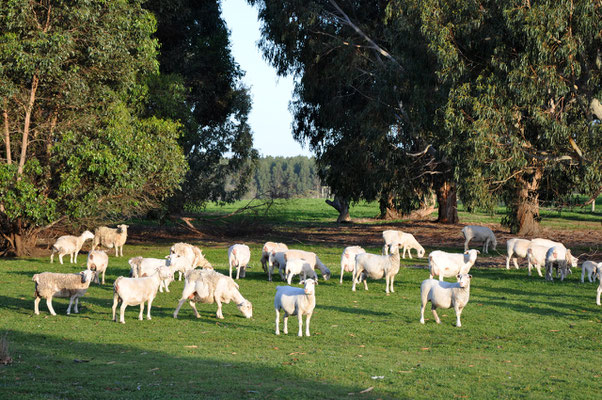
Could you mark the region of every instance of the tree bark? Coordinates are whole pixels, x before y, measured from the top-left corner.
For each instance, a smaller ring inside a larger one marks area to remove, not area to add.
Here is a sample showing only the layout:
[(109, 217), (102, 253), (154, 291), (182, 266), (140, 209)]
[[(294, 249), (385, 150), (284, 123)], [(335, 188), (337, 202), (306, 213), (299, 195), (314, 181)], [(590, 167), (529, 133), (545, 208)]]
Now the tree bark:
[(348, 223), (352, 221), (349, 214), (349, 200), (345, 199), (338, 195), (335, 195), (334, 201), (328, 200), (328, 198), (325, 202), (332, 207), (336, 209), (340, 213), (337, 219), (337, 223)]
[(517, 234), (521, 236), (531, 236), (536, 235), (539, 231), (539, 195), (538, 190), (543, 173), (541, 167), (536, 167), (534, 172), (531, 177), (526, 179), (522, 177), (517, 178), (519, 185), (517, 189), (516, 218), (516, 224)]
[(436, 193), (438, 208), (438, 217), (437, 222), (444, 224), (455, 224), (459, 222), (459, 219), (457, 211), (457, 189), (455, 184), (444, 179), (443, 184), (436, 188)]
[(393, 220), (401, 218), (401, 214), (398, 209), (394, 206), (393, 196), (389, 194), (389, 195), (384, 198), (381, 198), (380, 202), (380, 214), (379, 218), (386, 220)]

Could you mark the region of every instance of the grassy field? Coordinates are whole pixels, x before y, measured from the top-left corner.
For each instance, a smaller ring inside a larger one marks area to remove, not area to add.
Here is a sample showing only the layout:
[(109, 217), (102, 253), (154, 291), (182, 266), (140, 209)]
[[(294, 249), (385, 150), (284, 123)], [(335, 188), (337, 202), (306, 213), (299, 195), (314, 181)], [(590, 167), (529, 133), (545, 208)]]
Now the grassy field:
[[(297, 318), (289, 319), (289, 336), (274, 334), (273, 294), (280, 281), (268, 282), (259, 264), (261, 241), (249, 236), (253, 268), (240, 283), (241, 293), (254, 304), (254, 318), (245, 320), (233, 304), (224, 305), (225, 320), (215, 319), (216, 305), (198, 305), (202, 318), (196, 319), (188, 305), (184, 305), (176, 321), (172, 316), (184, 283), (173, 282), (170, 293), (160, 294), (153, 304), (152, 320), (137, 321), (138, 307), (127, 308), (125, 326), (111, 321), (112, 281), (129, 270), (127, 259), (133, 256), (162, 257), (170, 251), (167, 244), (126, 245), (123, 259), (111, 256), (106, 286), (92, 285), (80, 304), (80, 314), (66, 315), (67, 299), (54, 299), (57, 316), (51, 318), (42, 300), (39, 317), (33, 314), (33, 274), (45, 271), (76, 272), (82, 269), (86, 258), (80, 254), (79, 266), (50, 264), (47, 259), (0, 259), (0, 335), (6, 335), (13, 364), (0, 367), (0, 398), (62, 399), (163, 398), (311, 399), (334, 398), (554, 398), (587, 399), (597, 397), (602, 387), (602, 365), (600, 361), (602, 309), (594, 304), (597, 284), (579, 282), (580, 271), (576, 271), (563, 282), (547, 282), (522, 270), (474, 268), (470, 302), (462, 314), (462, 328), (456, 328), (454, 310), (440, 310), (441, 326), (435, 323), (429, 310), (425, 326), (419, 323), (419, 283), (428, 276), (425, 259), (402, 260), (403, 267), (395, 281), (395, 293), (385, 296), (383, 280), (369, 282), (369, 291), (352, 292), (349, 275), (339, 286), (340, 247), (311, 243), (294, 247), (315, 251), (333, 272), (333, 279), (319, 284), (311, 337), (296, 338)], [(327, 223), (334, 216), (329, 207), (322, 208), (317, 201), (301, 200), (274, 208), (266, 218), (298, 230)], [(197, 242), (218, 271), (227, 273), (226, 249), (221, 245)], [(373, 217), (378, 210), (370, 203), (351, 210), (355, 218)], [(561, 227), (575, 223), (572, 219), (558, 218)], [(598, 214), (587, 218), (587, 223), (597, 224)], [(365, 249), (376, 254), (381, 249), (373, 246)], [(230, 211), (210, 209), (213, 214)], [(493, 218), (480, 215), (474, 219)]]

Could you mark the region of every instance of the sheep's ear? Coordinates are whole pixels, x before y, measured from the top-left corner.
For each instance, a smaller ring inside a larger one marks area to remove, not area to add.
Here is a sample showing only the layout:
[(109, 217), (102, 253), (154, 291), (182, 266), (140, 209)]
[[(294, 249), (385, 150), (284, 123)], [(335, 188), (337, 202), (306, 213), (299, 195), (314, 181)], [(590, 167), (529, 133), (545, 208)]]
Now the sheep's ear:
[(480, 254), (482, 253), (478, 250), (476, 250), (477, 255), (478, 254)]

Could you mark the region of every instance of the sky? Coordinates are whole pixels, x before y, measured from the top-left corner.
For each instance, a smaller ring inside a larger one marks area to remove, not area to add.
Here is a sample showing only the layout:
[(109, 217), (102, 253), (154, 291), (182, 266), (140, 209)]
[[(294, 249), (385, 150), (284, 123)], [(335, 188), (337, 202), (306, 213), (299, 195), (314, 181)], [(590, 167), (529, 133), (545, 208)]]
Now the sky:
[(307, 146), (303, 147), (293, 139), (291, 131), (292, 116), (288, 109), (288, 105), (292, 95), (293, 87), (293, 79), (289, 77), (278, 77), (275, 70), (263, 59), (257, 44), (260, 38), (260, 25), (257, 19), (257, 10), (249, 5), (245, 0), (223, 0), (222, 5), (222, 14), (231, 33), (230, 37), (232, 54), (238, 64), (246, 74), (243, 80), (250, 89), (253, 101), (252, 109), (249, 116), (249, 124), (252, 128), (254, 140), (254, 146), (262, 156), (281, 156), (312, 155)]

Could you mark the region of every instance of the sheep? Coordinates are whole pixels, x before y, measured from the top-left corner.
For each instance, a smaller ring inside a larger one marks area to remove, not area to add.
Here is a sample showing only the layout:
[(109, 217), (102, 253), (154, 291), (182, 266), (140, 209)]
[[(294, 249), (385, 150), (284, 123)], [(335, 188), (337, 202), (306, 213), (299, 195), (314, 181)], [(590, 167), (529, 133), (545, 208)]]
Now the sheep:
[(287, 251), (279, 251), (273, 250), (269, 257), (269, 280), (271, 280), (271, 276), (273, 273), (273, 269), (276, 264), (277, 266), (282, 280), (285, 280), (284, 271), (286, 266), (285, 253)]
[(309, 276), (313, 277), (317, 282), (318, 277), (315, 271), (310, 264), (306, 261), (302, 259), (295, 259), (291, 260), (287, 260), (286, 264), (285, 273), (289, 286), (292, 282), (293, 275), (299, 275), (303, 274), (303, 278), (299, 280), (301, 281), (305, 280)]
[(462, 254), (454, 253), (449, 253), (442, 251), (434, 251), (429, 254), (429, 270), (430, 274), (429, 278), (431, 279), (437, 274), (441, 282), (444, 277), (452, 277), (461, 274), (468, 274), (470, 270), (476, 261), (479, 250), (471, 249)]
[(195, 313), (197, 319), (201, 317), (196, 308), (195, 302), (199, 302), (211, 304), (216, 303), (218, 307), (216, 317), (220, 319), (224, 319), (222, 311), (222, 302), (227, 304), (231, 301), (234, 301), (241, 313), (247, 318), (252, 318), (252, 304), (242, 296), (239, 290), (239, 286), (233, 279), (213, 270), (192, 270), (187, 273), (181, 299), (172, 317), (177, 318), (178, 313), (183, 303), (188, 300)]
[[(324, 280), (329, 280), (331, 275), (330, 269), (326, 267), (315, 253), (307, 251), (299, 250), (289, 250), (284, 252), (285, 263), (286, 265), (286, 260), (290, 260), (299, 258), (305, 260), (311, 265), (314, 271), (317, 267), (320, 271)], [(281, 269), (285, 266), (279, 264)]]
[(410, 259), (412, 258), (411, 253), (411, 249), (415, 249), (419, 258), (423, 257), (425, 252), (424, 248), (420, 245), (412, 234), (401, 232), (403, 231), (391, 230), (383, 231), (383, 238), (385, 242), (382, 253), (383, 252), (384, 255), (388, 255), (391, 249), (391, 247), (396, 246), (403, 249), (402, 256), (405, 260), (406, 251)]
[(105, 251), (96, 250), (89, 252), (87, 260), (87, 269), (91, 270), (95, 272), (94, 281), (99, 285), (99, 277), (102, 272), (102, 284), (105, 285), (105, 275), (108, 264), (108, 256)]
[(288, 246), (283, 243), (277, 243), (268, 241), (264, 245), (262, 251), (262, 255), (261, 259), (262, 269), (268, 273), (268, 280), (270, 281), (272, 280), (271, 276), (273, 269), (268, 267), (268, 266), (272, 267), (269, 263), (269, 257), (272, 251), (281, 252), (288, 250)]
[(490, 228), (482, 226), (470, 225), (466, 225), (461, 231), (464, 238), (465, 238), (464, 251), (468, 251), (468, 245), (471, 240), (483, 241), (483, 253), (488, 254), (489, 244), (492, 244), (494, 252), (496, 250), (497, 242), (495, 236), (493, 232)]
[(117, 229), (105, 227), (105, 226), (97, 228), (95, 231), (94, 236), (92, 247), (92, 251), (99, 245), (109, 248), (115, 248), (116, 257), (123, 256), (123, 245), (125, 244), (127, 237), (127, 228), (130, 226), (123, 224), (117, 226)]
[(531, 243), (534, 244), (544, 246), (548, 246), (548, 248), (552, 247), (556, 245), (560, 245), (563, 243), (553, 241), (548, 239), (540, 238), (535, 238), (531, 240)]
[(77, 263), (77, 256), (83, 245), (85, 241), (94, 238), (94, 234), (86, 229), (80, 236), (74, 236), (68, 235), (59, 237), (55, 243), (52, 247), (52, 252), (50, 258), (50, 262), (53, 263), (54, 252), (59, 254), (59, 260), (60, 264), (63, 264), (63, 255), (70, 254), (70, 263)]
[(150, 276), (145, 277), (129, 278), (121, 276), (114, 282), (114, 297), (112, 309), (112, 319), (116, 322), (116, 308), (121, 300), (120, 315), (120, 323), (125, 324), (124, 316), (125, 310), (128, 305), (140, 305), (140, 311), (138, 319), (143, 320), (144, 303), (147, 302), (147, 320), (151, 320), (151, 305), (163, 280), (173, 278), (173, 273), (171, 269), (165, 266), (157, 267), (155, 273)]
[[(526, 258), (527, 256), (527, 251), (532, 241), (525, 239), (513, 238), (506, 241), (507, 247), (506, 268), (508, 271), (511, 258), (516, 269), (520, 269), (517, 262), (517, 257)], [(529, 270), (531, 269), (529, 264)]]
[(362, 247), (358, 246), (349, 246), (344, 249), (341, 258), (341, 266), (340, 283), (342, 285), (344, 272), (351, 272), (353, 273), (355, 265), (355, 256), (358, 254), (367, 253)]
[(570, 267), (577, 267), (578, 263), (578, 258), (572, 256), (570, 249), (566, 249), (563, 245), (558, 245), (548, 249), (545, 259), (546, 273), (546, 280), (553, 281), (552, 272), (552, 267), (556, 265), (556, 275), (558, 278), (558, 269), (560, 269), (560, 274), (561, 282), (571, 272)]
[(599, 285), (597, 289), (596, 302), (596, 303), (599, 307), (601, 304), (600, 299), (602, 292), (602, 269), (599, 263), (597, 270), (597, 276), (599, 283)]
[(78, 301), (80, 297), (85, 295), (94, 274), (92, 270), (85, 270), (76, 274), (69, 274), (46, 272), (33, 275), (32, 279), (35, 283), (34, 302), (34, 313), (39, 316), (39, 303), (41, 299), (45, 297), (48, 309), (53, 316), (57, 316), (52, 305), (52, 297), (69, 297), (70, 300), (66, 315), (70, 315), (71, 307), (75, 300), (74, 312), (78, 314)]
[(276, 315), (275, 322), (276, 323), (275, 332), (276, 336), (280, 334), (279, 326), (280, 318), (280, 310), (284, 310), (284, 325), (283, 330), (284, 334), (288, 334), (288, 315), (298, 315), (299, 327), (298, 336), (302, 338), (302, 317), (306, 314), (306, 336), (310, 336), (310, 322), (316, 302), (315, 299), (315, 286), (319, 284), (315, 279), (306, 279), (300, 283), (304, 285), (304, 289), (287, 286), (277, 286), (274, 301), (274, 307)]
[(595, 282), (595, 280), (597, 276), (598, 271), (602, 268), (602, 262), (598, 263), (597, 263), (593, 261), (585, 261), (582, 265), (581, 283), (584, 283), (584, 277), (587, 275), (589, 282)]
[(363, 274), (364, 286), (365, 290), (368, 290), (366, 279), (368, 276), (372, 279), (380, 279), (384, 276), (386, 280), (386, 293), (394, 292), (394, 279), (400, 268), (400, 257), (398, 248), (393, 246), (391, 255), (379, 255), (364, 253), (356, 255), (355, 260), (355, 266), (352, 281), (353, 279), (352, 291), (356, 291), (356, 286)]
[(207, 261), (202, 252), (198, 247), (186, 243), (180, 242), (173, 245), (170, 249), (170, 261), (179, 265), (187, 264), (182, 270), (178, 270), (179, 275), (178, 280), (181, 281), (183, 275), (188, 271), (198, 267), (205, 269), (213, 269), (212, 265)]
[(420, 323), (424, 325), (424, 313), (426, 305), (430, 300), (433, 314), (437, 323), (441, 322), (435, 308), (449, 309), (453, 307), (455, 311), (457, 320), (456, 326), (461, 328), (461, 322), (460, 317), (463, 309), (469, 301), (470, 287), (472, 276), (468, 274), (458, 274), (456, 283), (442, 281), (438, 281), (434, 279), (428, 279), (423, 281), (421, 285), (421, 312)]
[(251, 255), (250, 250), (248, 246), (243, 244), (236, 244), (229, 247), (228, 251), (229, 271), (229, 275), (232, 279), (232, 269), (236, 267), (236, 277), (237, 281), (240, 277), (246, 277), (246, 269), (250, 260)]
[(179, 259), (174, 261), (175, 264), (172, 264), (169, 258), (165, 259), (151, 258), (137, 257), (129, 258), (130, 272), (129, 277), (135, 278), (146, 277), (153, 275), (159, 267), (169, 267), (173, 274), (168, 278), (162, 280), (158, 291), (162, 293), (164, 288), (166, 292), (170, 292), (168, 287), (173, 279), (173, 275), (176, 271), (180, 271), (183, 269), (181, 265), (177, 265), (178, 262), (182, 263), (184, 261)]
[(531, 244), (527, 250), (527, 256), (529, 267), (528, 275), (531, 276), (531, 269), (533, 265), (536, 269), (539, 276), (542, 277), (541, 267), (545, 265), (545, 261), (547, 252), (550, 247), (551, 246), (538, 244), (532, 241)]

